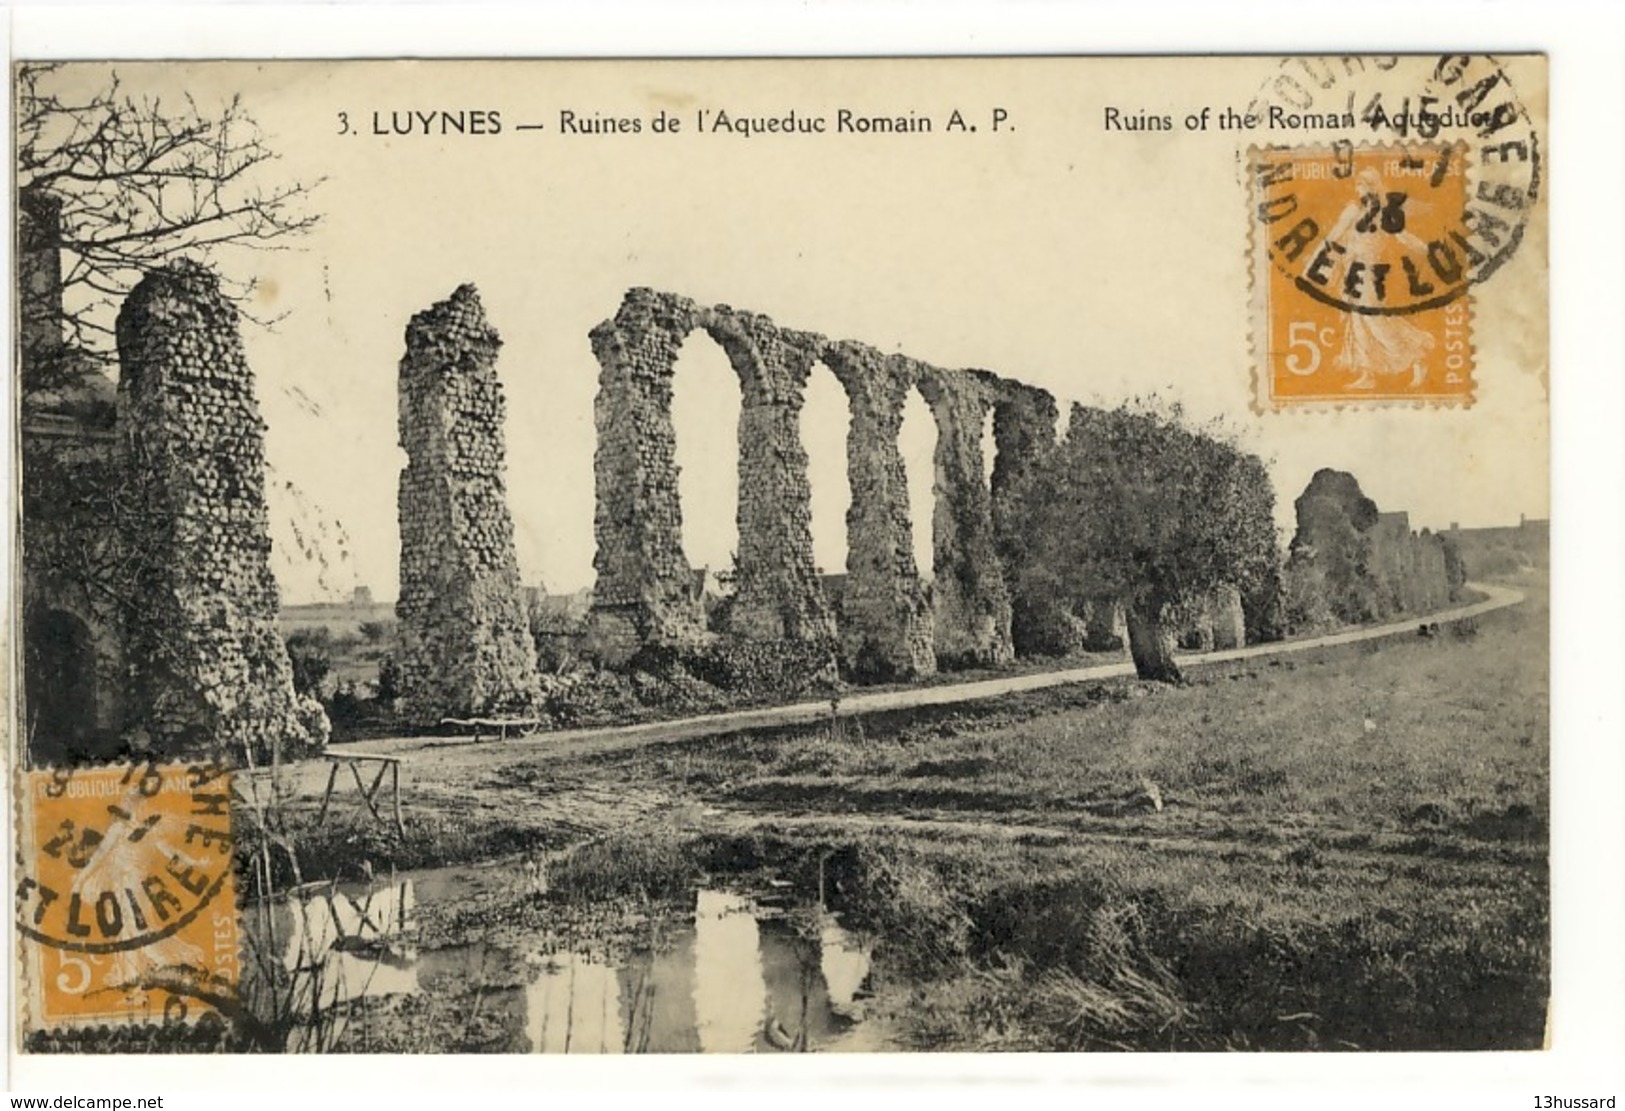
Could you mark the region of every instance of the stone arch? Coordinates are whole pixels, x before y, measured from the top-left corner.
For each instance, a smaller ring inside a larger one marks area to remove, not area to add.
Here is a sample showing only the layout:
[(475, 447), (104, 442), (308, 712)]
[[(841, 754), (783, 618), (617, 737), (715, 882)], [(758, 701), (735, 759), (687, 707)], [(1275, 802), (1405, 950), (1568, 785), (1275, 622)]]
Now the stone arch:
[(913, 557), (905, 471), (898, 443), (904, 395), (914, 382), (914, 364), (900, 356), (889, 356), (854, 341), (839, 341), (826, 346), (823, 358), (846, 392), (852, 412), (847, 441), (848, 478), (852, 498), (847, 516), (848, 561), (842, 597), (841, 660), (848, 673), (864, 678), (909, 677), (934, 673), (936, 667), (928, 602)]
[(740, 406), (737, 434), (737, 575), (724, 629), (750, 639), (829, 643), (835, 631), (812, 564), (805, 455), (796, 430), (808, 370), (822, 341), (814, 335), (777, 328), (766, 316), (698, 306), (685, 298), (640, 288), (629, 291), (616, 317), (596, 327), (590, 336), (602, 371), (595, 413), (598, 435), (595, 473), (597, 489), (594, 624), (595, 650), (610, 662), (629, 656), (641, 643), (696, 643), (707, 633), (703, 605), (682, 547), (682, 517), (671, 410), (673, 377), (679, 350), (691, 331), (702, 328), (723, 349), (739, 382)]
[[(738, 464), (738, 572), (736, 593), (722, 631), (751, 640), (836, 643), (846, 673), (858, 678), (906, 678), (932, 673), (940, 656), (953, 663), (998, 663), (1012, 656), (1010, 592), (1003, 563), (1002, 504), (1015, 476), (1054, 436), (1054, 402), (1047, 393), (979, 371), (944, 370), (852, 341), (829, 341), (726, 306), (702, 307), (682, 297), (639, 288), (629, 291), (615, 317), (592, 331), (592, 343), (602, 371), (597, 402), (595, 652), (612, 663), (645, 644), (681, 642), (705, 636), (703, 615), (682, 548), (682, 523), (670, 407), (676, 354), (691, 331), (702, 328), (723, 348), (739, 381)], [(814, 561), (808, 458), (801, 422), (811, 373), (819, 361), (835, 376), (846, 401), (846, 546), (838, 631)], [(916, 389), (929, 409), (934, 436), (930, 507), (911, 514), (908, 477), (899, 440), (905, 401)], [(930, 560), (916, 557), (912, 534), (914, 520), (928, 521)], [(932, 563), (938, 585), (928, 592), (918, 572)]]

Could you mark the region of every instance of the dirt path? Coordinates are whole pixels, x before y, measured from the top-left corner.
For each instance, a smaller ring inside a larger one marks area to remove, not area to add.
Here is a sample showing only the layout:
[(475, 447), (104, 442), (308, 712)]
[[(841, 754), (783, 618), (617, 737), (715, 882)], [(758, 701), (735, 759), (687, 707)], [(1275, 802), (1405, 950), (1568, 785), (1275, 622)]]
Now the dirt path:
[[(458, 764), (509, 763), (586, 755), (774, 726), (824, 721), (831, 715), (830, 702), (820, 701), (632, 725), (539, 733), (526, 738), (476, 742), (438, 737), (392, 738), (329, 746), (330, 752), (372, 752), (398, 755), (422, 753), (454, 758)], [(1076, 683), (1134, 676), (1133, 664), (1126, 660), (1115, 663), (924, 688), (850, 694), (839, 701), (842, 716), (913, 707), (956, 703)], [(1412, 619), (1312, 638), (1253, 645), (1237, 649), (1180, 656), (1181, 667), (1192, 668), (1233, 661), (1275, 656), (1396, 636), (1415, 636), (1421, 619)], [(1426, 616), (1429, 622), (1449, 622), (1474, 617), (1524, 602), (1523, 592), (1503, 585), (1470, 583), (1468, 587), (1486, 596), (1479, 602)], [(305, 766), (325, 773), (326, 761), (314, 761)]]

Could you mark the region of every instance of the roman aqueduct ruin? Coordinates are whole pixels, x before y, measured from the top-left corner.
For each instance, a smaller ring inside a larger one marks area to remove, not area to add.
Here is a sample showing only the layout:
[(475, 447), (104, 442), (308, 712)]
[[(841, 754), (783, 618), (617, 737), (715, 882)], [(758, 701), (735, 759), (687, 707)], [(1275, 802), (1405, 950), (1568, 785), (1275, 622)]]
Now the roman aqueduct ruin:
[[(703, 602), (683, 547), (671, 396), (679, 350), (690, 333), (704, 330), (724, 351), (739, 383), (737, 582), (721, 635), (746, 641), (824, 650), (850, 674), (906, 678), (931, 674), (941, 657), (994, 664), (1013, 658), (1011, 602), (998, 550), (999, 494), (1055, 437), (1055, 402), (1047, 392), (982, 371), (947, 370), (856, 343), (777, 326), (763, 315), (698, 304), (678, 295), (636, 287), (589, 337), (601, 369), (596, 404), (596, 578), (588, 636), (602, 662), (623, 664), (646, 646), (693, 647), (710, 636)], [(493, 365), (500, 342), (486, 321), (473, 287), (413, 318), (400, 376), (401, 442), (410, 460), (401, 485), (401, 617), (406, 685), (420, 719), (519, 702), (536, 687), (534, 655), (526, 637), (503, 479), (503, 400)], [(813, 558), (808, 460), (798, 426), (809, 373), (821, 360), (842, 384), (849, 405), (846, 574), (838, 622)], [(928, 590), (914, 561), (907, 482), (898, 441), (905, 398), (916, 387), (929, 405), (937, 427), (933, 534), (935, 581)], [(988, 480), (981, 436), (989, 413), (999, 451)]]
[[(738, 433), (738, 578), (724, 633), (746, 639), (837, 644), (846, 670), (910, 677), (933, 673), (939, 656), (995, 664), (1012, 659), (1011, 604), (996, 545), (997, 499), (1015, 471), (1054, 438), (1055, 402), (1045, 391), (983, 371), (941, 369), (900, 354), (776, 325), (764, 316), (720, 306), (707, 308), (679, 295), (638, 288), (628, 292), (617, 313), (590, 333), (601, 371), (595, 414), (597, 429), (594, 624), (626, 646), (691, 639), (704, 629), (704, 617), (683, 552), (671, 412), (672, 381), (679, 348), (690, 333), (702, 329), (720, 345), (739, 381), (741, 405)], [(847, 557), (839, 629), (813, 560), (808, 462), (798, 426), (810, 370), (820, 360), (836, 375), (849, 403)], [(926, 398), (936, 425), (933, 545), (936, 577), (928, 596), (913, 556), (907, 486), (899, 440), (905, 398), (914, 387)], [(990, 411), (998, 449), (990, 485), (985, 476), (982, 435)]]
[[(762, 315), (637, 287), (588, 337), (601, 372), (595, 406), (595, 585), (585, 640), (601, 663), (619, 667), (649, 647), (680, 650), (721, 642), (800, 651), (857, 678), (916, 679), (947, 665), (996, 665), (1013, 659), (1044, 600), (1012, 598), (1011, 571), (1024, 546), (1009, 524), (1011, 489), (1056, 442), (1056, 400), (1044, 390), (982, 370), (940, 368), (907, 356), (779, 325)], [(280, 634), (264, 489), (263, 428), (233, 309), (209, 270), (185, 261), (151, 272), (126, 299), (118, 320), (119, 386), (62, 339), (60, 253), (50, 204), (27, 196), (21, 206), (25, 679), (31, 732), (91, 741), (46, 740), (37, 757), (104, 753), (140, 734), (140, 749), (160, 755), (226, 746), (306, 744), (326, 734), (318, 705), (295, 695)], [(407, 720), (417, 724), (535, 704), (541, 687), (519, 574), (505, 484), (504, 395), (494, 367), (501, 344), (471, 285), (411, 318), (398, 374), (400, 443), (409, 459), (400, 477), (400, 665)], [(718, 344), (739, 384), (737, 551), (733, 596), (714, 630), (684, 551), (672, 398), (679, 349), (696, 332)], [(835, 599), (814, 562), (808, 460), (800, 425), (811, 371), (820, 363), (839, 381), (848, 411), (845, 575)], [(900, 430), (910, 392), (924, 397), (935, 427), (931, 583), (917, 568)], [(1241, 601), (1233, 588), (1207, 607), (1208, 646), (1229, 647), (1242, 639)], [(995, 460), (984, 460), (984, 431), (991, 421)]]

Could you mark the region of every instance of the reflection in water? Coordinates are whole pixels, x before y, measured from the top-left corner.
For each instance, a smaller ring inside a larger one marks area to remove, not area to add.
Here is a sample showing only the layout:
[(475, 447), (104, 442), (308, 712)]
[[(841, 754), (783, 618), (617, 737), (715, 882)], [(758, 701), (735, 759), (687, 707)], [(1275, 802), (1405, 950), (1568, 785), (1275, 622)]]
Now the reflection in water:
[(843, 1017), (854, 1019), (861, 1017), (861, 1007), (857, 1002), (857, 996), (870, 970), (870, 948), (861, 943), (831, 918), (823, 920), (820, 938), (821, 970), (827, 989), (829, 1002), (832, 1010)]
[(620, 974), (626, 1008), (626, 1037), (624, 1047), (627, 1052), (640, 1053), (694, 1052), (699, 1049), (695, 1003), (695, 960), (696, 932), (686, 926), (675, 931), (652, 949), (631, 955), (622, 964)]
[(545, 958), (539, 978), (526, 988), (526, 1036), (536, 1052), (565, 1053), (621, 1053), (624, 1041), (621, 1020), (621, 991), (616, 969), (598, 960), (574, 953), (558, 953)]
[(757, 920), (758, 909), (746, 898), (729, 892), (697, 891), (693, 924), (675, 931), (657, 951), (633, 954), (612, 974), (610, 966), (596, 959), (562, 951), (539, 958), (542, 974), (526, 989), (528, 1041), (539, 1052), (710, 1052), (795, 1051), (819, 1048), (846, 1037), (862, 1014), (857, 999), (869, 971), (869, 950), (828, 915), (819, 913), (815, 925), (798, 931), (787, 919)]
[(694, 967), (693, 998), (700, 1051), (737, 1053), (749, 1051), (763, 1025), (765, 989), (759, 943), (761, 932), (748, 901), (738, 895), (704, 890), (697, 892), (693, 945)]
[(337, 1039), (344, 1025), (340, 1005), (360, 998), (418, 993), (417, 952), (402, 940), (411, 928), (416, 899), (411, 880), (358, 893), (333, 888), (287, 899), (272, 909), (275, 935), (284, 939), (281, 963), (286, 974), (287, 1009), (306, 1023), (290, 1032), (288, 1051), (324, 1048)]
[(441, 992), (443, 983), (465, 992), (486, 982), (486, 968), (524, 969), (522, 985), (495, 991), (512, 1005), (492, 1004), (533, 1051), (553, 1053), (634, 1053), (792, 1051), (825, 1048), (873, 1048), (861, 1023), (863, 986), (870, 972), (870, 948), (822, 911), (767, 912), (744, 896), (713, 890), (696, 891), (693, 920), (669, 931), (655, 946), (615, 961), (573, 950), (533, 951), (519, 959), (505, 949), (476, 945), (438, 950), (421, 959), (410, 941), (416, 898), (414, 881), (364, 891), (328, 889), (283, 900), (273, 910), (292, 1011), (302, 1021), (287, 1043), (290, 1051), (331, 1048), (346, 1025), (344, 1004), (362, 998)]

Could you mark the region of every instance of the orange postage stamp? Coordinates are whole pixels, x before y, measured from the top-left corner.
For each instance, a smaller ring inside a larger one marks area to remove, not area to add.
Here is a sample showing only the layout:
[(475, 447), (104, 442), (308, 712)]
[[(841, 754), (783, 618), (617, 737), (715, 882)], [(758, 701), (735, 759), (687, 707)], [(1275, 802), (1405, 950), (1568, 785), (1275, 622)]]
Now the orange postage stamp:
[(1475, 400), (1473, 290), (1516, 253), (1541, 187), (1540, 141), (1531, 117), (1495, 58), (1450, 56), (1432, 60), (1396, 57), (1338, 64), (1288, 61), (1249, 109), (1275, 129), (1321, 130), (1323, 138), (1309, 144), (1252, 146), (1247, 159), (1253, 233), (1251, 319), (1257, 411), (1359, 404), (1471, 405)]
[(130, 765), (31, 771), (22, 778), (16, 927), (23, 938), (30, 1026), (37, 1029), (85, 1023), (174, 1022), (209, 1009), (208, 999), (227, 996), (238, 984), (240, 955), (233, 863), (229, 772), (213, 765)]
[(1458, 225), (1466, 208), (1465, 150), (1460, 144), (1357, 148), (1342, 143), (1334, 147), (1255, 151), (1253, 177), (1262, 242), (1257, 253), (1256, 290), (1263, 295), (1263, 320), (1254, 320), (1268, 404), (1274, 408), (1306, 402), (1399, 401), (1470, 402), (1474, 386), (1468, 268), (1479, 251)]

